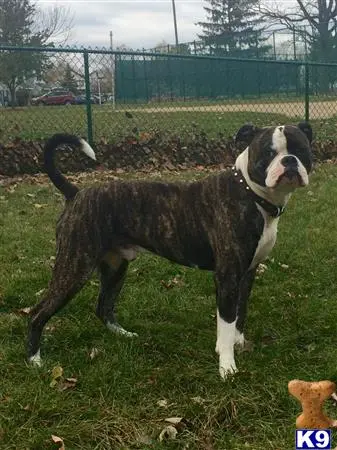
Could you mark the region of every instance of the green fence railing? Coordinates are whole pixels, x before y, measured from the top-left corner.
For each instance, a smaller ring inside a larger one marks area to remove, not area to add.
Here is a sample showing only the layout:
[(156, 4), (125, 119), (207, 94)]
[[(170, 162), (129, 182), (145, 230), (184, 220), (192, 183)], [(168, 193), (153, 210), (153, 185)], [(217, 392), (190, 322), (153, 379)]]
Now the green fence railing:
[(102, 140), (117, 142), (122, 139), (135, 139), (157, 133), (174, 135), (182, 139), (184, 135), (202, 132), (212, 137), (222, 134), (232, 135), (238, 126), (247, 121), (264, 125), (291, 122), (304, 119), (334, 122), (337, 116), (337, 63), (318, 63), (306, 61), (293, 61), (227, 58), (142, 52), (114, 52), (103, 49), (43, 48), (0, 46), (0, 141), (5, 141), (18, 137), (29, 140), (42, 139), (56, 132), (70, 132), (85, 136), (92, 143)]

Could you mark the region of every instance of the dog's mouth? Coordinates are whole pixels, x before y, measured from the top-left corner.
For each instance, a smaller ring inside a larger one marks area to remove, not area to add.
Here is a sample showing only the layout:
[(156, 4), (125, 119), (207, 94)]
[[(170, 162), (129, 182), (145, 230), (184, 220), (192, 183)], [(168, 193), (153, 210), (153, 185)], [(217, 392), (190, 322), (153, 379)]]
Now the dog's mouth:
[(278, 179), (276, 184), (279, 185), (284, 185), (296, 187), (301, 187), (305, 186), (305, 184), (302, 178), (297, 169), (293, 168), (289, 168), (284, 170), (284, 173), (280, 175)]

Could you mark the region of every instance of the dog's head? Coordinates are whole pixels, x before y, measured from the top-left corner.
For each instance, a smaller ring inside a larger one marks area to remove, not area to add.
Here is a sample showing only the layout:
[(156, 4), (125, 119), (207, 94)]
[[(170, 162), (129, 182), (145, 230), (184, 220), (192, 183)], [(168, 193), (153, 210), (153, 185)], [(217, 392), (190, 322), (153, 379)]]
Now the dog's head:
[(238, 132), (235, 138), (237, 142), (242, 141), (248, 144), (248, 165), (247, 169), (250, 179), (259, 185), (272, 189), (283, 189), (290, 192), (298, 187), (308, 185), (308, 174), (310, 173), (312, 166), (311, 143), (312, 139), (312, 129), (309, 123), (303, 122), (296, 126), (289, 125), (264, 128), (259, 128), (249, 124), (244, 125)]

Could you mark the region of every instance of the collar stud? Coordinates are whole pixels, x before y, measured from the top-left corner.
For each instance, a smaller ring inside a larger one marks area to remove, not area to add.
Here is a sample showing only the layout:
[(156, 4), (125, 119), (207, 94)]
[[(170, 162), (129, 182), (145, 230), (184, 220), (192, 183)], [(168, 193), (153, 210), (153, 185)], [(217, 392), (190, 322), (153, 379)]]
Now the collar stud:
[(235, 177), (240, 176), (239, 183), (245, 187), (245, 190), (249, 192), (255, 202), (259, 204), (268, 214), (270, 216), (276, 218), (280, 216), (284, 211), (285, 210), (285, 206), (277, 206), (271, 203), (258, 195), (253, 191), (251, 189), (244, 178), (243, 175), (239, 169), (238, 171), (234, 165), (232, 168), (233, 172), (234, 170), (234, 175)]

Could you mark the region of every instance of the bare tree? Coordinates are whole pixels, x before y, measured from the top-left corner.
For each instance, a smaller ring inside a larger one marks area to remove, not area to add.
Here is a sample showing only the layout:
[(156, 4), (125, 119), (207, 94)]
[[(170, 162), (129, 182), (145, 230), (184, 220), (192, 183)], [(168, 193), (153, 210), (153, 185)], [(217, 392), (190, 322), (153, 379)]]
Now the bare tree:
[(44, 43), (48, 44), (51, 40), (59, 45), (64, 45), (69, 40), (73, 26), (74, 20), (74, 16), (69, 7), (52, 5), (47, 9), (36, 8), (35, 21), (33, 31), (42, 35)]
[(269, 19), (271, 25), (278, 24), (282, 24), (302, 37), (307, 44), (311, 52), (311, 56), (318, 60), (325, 61), (333, 61), (337, 59), (337, 47), (336, 43), (337, 37), (337, 0), (296, 0), (296, 5), (285, 11), (284, 4), (277, 6), (260, 6), (259, 10), (264, 20)]

